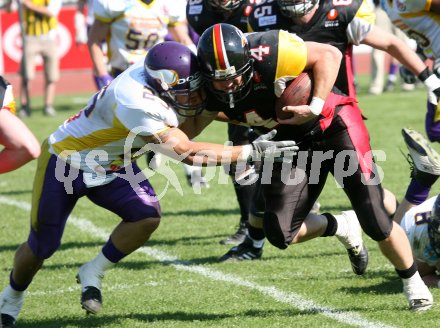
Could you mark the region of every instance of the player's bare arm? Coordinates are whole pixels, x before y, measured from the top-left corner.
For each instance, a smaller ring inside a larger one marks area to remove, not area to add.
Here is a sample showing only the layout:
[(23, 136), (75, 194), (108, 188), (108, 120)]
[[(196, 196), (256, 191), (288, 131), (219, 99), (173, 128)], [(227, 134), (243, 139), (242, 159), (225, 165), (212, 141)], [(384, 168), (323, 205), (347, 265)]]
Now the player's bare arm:
[(290, 118), (278, 121), (282, 124), (300, 125), (319, 115), (323, 108), (325, 100), (332, 89), (338, 75), (342, 54), (338, 49), (330, 45), (313, 42), (305, 42), (307, 49), (307, 60), (305, 70), (312, 70), (314, 78), (313, 98), (311, 103), (307, 105), (295, 106), (286, 106), (285, 111), (292, 112), (294, 115)]
[(106, 39), (110, 31), (110, 25), (99, 20), (95, 19), (91, 28), (89, 32), (88, 39), (88, 46), (93, 65), (95, 75), (99, 76), (103, 76), (108, 74), (104, 59), (104, 55), (101, 44), (102, 44), (102, 41)]
[(192, 139), (199, 135), (212, 121), (217, 119), (217, 112), (212, 112), (204, 110), (202, 113), (196, 116), (186, 118), (184, 122), (179, 125), (179, 129), (183, 131), (190, 139)]
[(170, 128), (158, 133), (156, 137), (159, 142), (157, 146), (159, 151), (170, 157), (180, 159), (185, 163), (192, 165), (195, 164), (208, 166), (235, 163), (241, 161), (246, 161), (256, 157), (260, 157), (283, 158), (284, 154), (290, 156), (295, 153), (298, 149), (294, 141), (270, 141), (276, 134), (276, 129), (258, 138), (249, 145), (237, 146), (232, 146), (203, 142), (195, 142), (189, 139), (183, 131), (178, 128)]

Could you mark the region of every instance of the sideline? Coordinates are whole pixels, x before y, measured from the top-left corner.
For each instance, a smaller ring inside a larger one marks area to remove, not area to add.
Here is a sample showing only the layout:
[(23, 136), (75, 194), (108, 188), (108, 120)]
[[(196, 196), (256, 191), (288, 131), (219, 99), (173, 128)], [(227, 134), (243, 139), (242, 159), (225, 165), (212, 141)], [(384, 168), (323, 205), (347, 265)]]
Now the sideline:
[[(380, 322), (370, 321), (366, 319), (354, 312), (341, 311), (335, 308), (326, 307), (305, 298), (298, 294), (290, 292), (285, 292), (273, 286), (262, 286), (234, 275), (224, 273), (218, 270), (213, 270), (201, 265), (193, 265), (189, 262), (180, 261), (177, 257), (156, 248), (144, 246), (136, 251), (140, 252), (161, 262), (165, 265), (171, 265), (176, 269), (201, 275), (212, 280), (230, 283), (234, 285), (244, 287), (255, 290), (281, 303), (287, 304), (296, 309), (307, 312), (318, 313), (341, 323), (359, 327), (370, 328), (391, 328), (395, 327)], [(108, 240), (109, 232), (96, 226), (90, 221), (86, 219), (70, 216), (67, 222), (84, 232), (101, 239), (104, 241)], [(13, 206), (29, 212), (31, 205), (27, 202), (17, 201), (7, 197), (0, 196), (0, 204)], [(44, 295), (43, 292), (35, 292), (32, 294)]]

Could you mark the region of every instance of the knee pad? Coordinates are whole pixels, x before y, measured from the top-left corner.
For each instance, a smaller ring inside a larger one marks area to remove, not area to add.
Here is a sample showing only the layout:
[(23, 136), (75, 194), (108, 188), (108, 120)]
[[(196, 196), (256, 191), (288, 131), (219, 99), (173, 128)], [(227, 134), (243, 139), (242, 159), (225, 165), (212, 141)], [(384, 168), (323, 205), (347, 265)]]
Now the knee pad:
[(276, 247), (280, 249), (286, 249), (290, 243), (285, 237), (281, 228), (279, 224), (277, 214), (270, 212), (266, 212), (264, 218), (263, 222), (263, 226), (265, 233), (266, 237), (271, 244)]

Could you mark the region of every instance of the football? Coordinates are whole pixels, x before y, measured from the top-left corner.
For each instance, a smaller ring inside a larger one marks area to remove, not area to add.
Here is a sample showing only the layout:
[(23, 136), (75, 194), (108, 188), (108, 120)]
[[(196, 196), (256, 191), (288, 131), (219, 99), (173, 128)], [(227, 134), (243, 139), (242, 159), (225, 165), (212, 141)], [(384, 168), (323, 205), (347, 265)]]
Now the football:
[(282, 108), (286, 106), (296, 106), (309, 104), (311, 100), (313, 93), (313, 77), (311, 71), (307, 71), (301, 73), (293, 80), (287, 83), (286, 88), (279, 98), (276, 99), (275, 104), (275, 111), (278, 118), (283, 119), (292, 118), (292, 113), (282, 111)]

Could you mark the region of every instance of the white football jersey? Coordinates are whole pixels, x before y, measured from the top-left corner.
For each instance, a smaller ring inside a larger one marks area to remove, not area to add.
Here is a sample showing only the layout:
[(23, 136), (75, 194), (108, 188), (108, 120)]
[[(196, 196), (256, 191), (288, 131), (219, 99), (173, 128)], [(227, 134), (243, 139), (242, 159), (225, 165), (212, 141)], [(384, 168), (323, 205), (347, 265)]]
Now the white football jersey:
[(163, 41), (165, 36), (168, 32), (168, 26), (185, 21), (185, 17), (180, 5), (176, 6), (175, 1), (163, 0), (142, 1), (138, 0), (95, 0), (93, 3), (93, 11), (96, 19), (106, 23), (111, 23), (110, 37), (107, 41), (108, 45), (108, 50), (109, 64), (114, 68), (122, 70), (144, 58), (148, 50), (156, 44)]
[(428, 11), (431, 1), (429, 0), (398, 0), (393, 0), (391, 4), (388, 0), (381, 0), (381, 4), (383, 8), (387, 13), (394, 25), (395, 25), (402, 30), (412, 39), (416, 40), (417, 44), (422, 48), (426, 56), (430, 58), (436, 58), (440, 57), (440, 15)]
[(406, 233), (410, 242), (414, 256), (419, 260), (432, 266), (440, 264), (440, 259), (433, 250), (430, 244), (428, 234), (428, 220), (431, 215), (432, 209), (437, 196), (435, 196), (427, 200), (421, 204), (407, 211), (400, 224)]
[(49, 138), (50, 152), (58, 156), (74, 167), (90, 173), (108, 171), (115, 171), (129, 164), (135, 158), (131, 156), (146, 143), (140, 136), (150, 136), (170, 128), (178, 126), (179, 122), (174, 110), (151, 91), (146, 84), (144, 74), (143, 62), (139, 62), (122, 73), (106, 87), (99, 91), (78, 114), (65, 121)]

